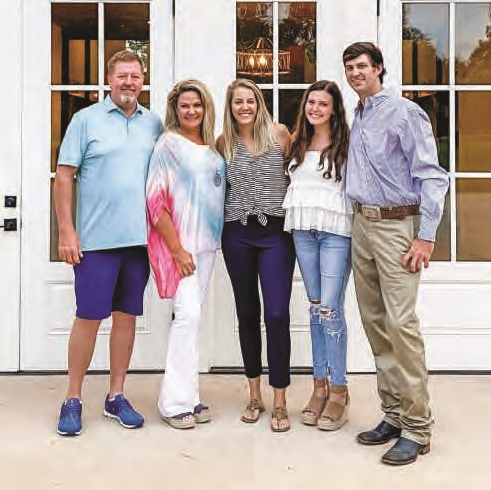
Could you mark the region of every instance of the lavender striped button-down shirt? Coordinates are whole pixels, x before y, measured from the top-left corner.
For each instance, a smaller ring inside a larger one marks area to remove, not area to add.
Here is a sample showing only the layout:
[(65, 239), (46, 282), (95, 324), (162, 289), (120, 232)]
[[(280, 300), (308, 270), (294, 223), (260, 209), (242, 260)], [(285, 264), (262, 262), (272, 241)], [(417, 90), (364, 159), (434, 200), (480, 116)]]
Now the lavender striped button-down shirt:
[(445, 196), (449, 181), (447, 172), (439, 166), (435, 141), (428, 116), (419, 106), (409, 100), (383, 90), (374, 95), (367, 97), (364, 108), (359, 104), (355, 111), (355, 118), (351, 129), (350, 144), (347, 166), (346, 191), (349, 198), (362, 204), (386, 207), (416, 204), (420, 204), (421, 222), (418, 238), (434, 241), (437, 228), (442, 216)]

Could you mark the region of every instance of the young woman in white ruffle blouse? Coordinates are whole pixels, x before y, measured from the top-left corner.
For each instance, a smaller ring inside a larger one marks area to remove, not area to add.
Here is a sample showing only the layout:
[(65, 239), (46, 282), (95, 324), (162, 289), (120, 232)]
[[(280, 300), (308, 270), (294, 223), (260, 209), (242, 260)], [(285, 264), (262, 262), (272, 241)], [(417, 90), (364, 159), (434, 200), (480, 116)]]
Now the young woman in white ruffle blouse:
[(349, 401), (346, 375), (347, 329), (344, 311), (345, 291), (351, 268), (350, 254), (351, 250), (350, 232), (352, 219), (352, 209), (345, 195), (345, 166), (348, 150), (349, 132), (341, 92), (335, 82), (319, 81), (312, 84), (304, 94), (298, 114), (289, 157), (286, 164), (286, 169), (291, 181), (283, 205), (286, 210), (285, 229), (293, 234), (297, 257), (310, 304), (310, 322), (312, 349), (314, 386), (310, 399), (302, 412), (303, 424), (316, 426), (323, 430), (338, 430), (347, 420)]

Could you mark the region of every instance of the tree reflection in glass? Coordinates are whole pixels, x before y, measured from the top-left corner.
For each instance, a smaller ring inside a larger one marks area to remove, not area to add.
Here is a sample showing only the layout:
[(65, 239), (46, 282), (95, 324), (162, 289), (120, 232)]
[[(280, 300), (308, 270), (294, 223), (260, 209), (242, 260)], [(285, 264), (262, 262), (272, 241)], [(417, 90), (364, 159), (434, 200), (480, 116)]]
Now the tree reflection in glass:
[(316, 79), (316, 2), (279, 2), (279, 48), (286, 51), (290, 54), (291, 64), (290, 70), (280, 73), (279, 79), (280, 83), (313, 83)]
[(449, 84), (449, 4), (404, 4), (402, 14), (402, 81), (404, 85), (429, 84)]
[(472, 3), (470, 4), (457, 4), (456, 7), (455, 27), (456, 83), (461, 84), (491, 84), (491, 3)]

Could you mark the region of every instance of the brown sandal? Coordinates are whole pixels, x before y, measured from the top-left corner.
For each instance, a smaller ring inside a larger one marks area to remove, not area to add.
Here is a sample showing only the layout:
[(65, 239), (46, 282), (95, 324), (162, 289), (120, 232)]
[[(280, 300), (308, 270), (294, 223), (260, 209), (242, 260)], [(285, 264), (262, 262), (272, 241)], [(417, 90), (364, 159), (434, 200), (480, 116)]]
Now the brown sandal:
[(317, 422), (318, 427), (320, 430), (333, 431), (338, 429), (347, 422), (348, 418), (349, 406), (350, 400), (347, 386), (342, 385), (340, 386), (331, 386), (330, 389), (331, 393), (340, 394), (345, 394), (346, 398), (345, 406), (340, 404), (330, 398)]
[[(303, 424), (311, 426), (317, 425), (317, 421), (321, 414), (324, 408), (328, 398), (329, 389), (329, 385), (326, 378), (314, 378), (314, 388), (310, 398), (307, 404), (301, 413), (301, 420)], [(324, 392), (322, 396), (317, 393), (323, 388)]]
[[(273, 409), (271, 423), (271, 430), (274, 432), (285, 432), (290, 430), (290, 425), (287, 411), (285, 407), (277, 407)], [(279, 422), (286, 419), (287, 425), (283, 427), (279, 427)]]
[[(245, 412), (241, 417), (241, 421), (247, 423), (253, 423), (257, 422), (260, 416), (265, 410), (264, 405), (259, 400), (255, 399), (251, 399), (246, 407)], [(247, 416), (248, 413), (252, 414), (252, 416)]]

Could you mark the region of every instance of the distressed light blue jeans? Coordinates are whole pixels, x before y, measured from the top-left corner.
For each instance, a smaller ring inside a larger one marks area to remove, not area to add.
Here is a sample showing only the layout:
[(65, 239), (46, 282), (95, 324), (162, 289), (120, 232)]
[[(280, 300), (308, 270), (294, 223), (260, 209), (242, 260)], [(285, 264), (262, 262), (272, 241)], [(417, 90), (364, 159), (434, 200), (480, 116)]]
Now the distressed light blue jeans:
[(351, 238), (326, 232), (299, 230), (293, 230), (293, 236), (297, 257), (310, 305), (310, 323), (313, 365), (313, 374), (315, 378), (329, 377), (332, 385), (346, 385), (347, 329), (344, 310), (345, 292), (351, 268)]

